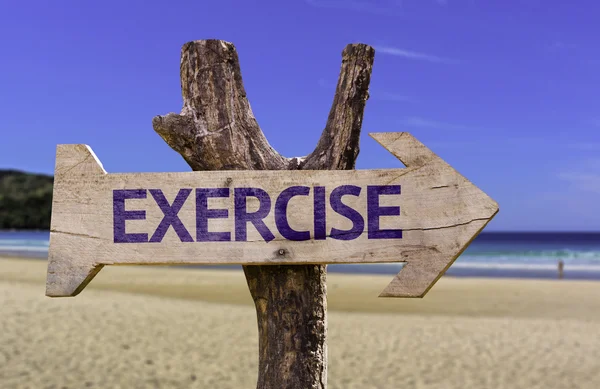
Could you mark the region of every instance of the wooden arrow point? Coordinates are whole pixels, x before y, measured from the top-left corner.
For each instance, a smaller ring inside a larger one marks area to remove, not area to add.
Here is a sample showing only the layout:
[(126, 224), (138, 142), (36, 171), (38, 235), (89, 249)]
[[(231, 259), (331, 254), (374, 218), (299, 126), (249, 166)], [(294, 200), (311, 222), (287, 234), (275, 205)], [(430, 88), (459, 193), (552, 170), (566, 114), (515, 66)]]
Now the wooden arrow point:
[[(414, 229), (420, 233), (422, 241), (435, 242), (435, 250), (423, 251), (408, 258), (402, 269), (392, 281), (382, 292), (379, 297), (423, 297), (495, 215), (499, 209), (498, 204), (461, 175), (432, 151), (407, 132), (394, 133), (374, 133), (368, 134), (389, 151), (410, 169), (429, 167), (421, 170), (418, 186), (422, 197), (436, 198), (440, 201), (430, 201), (422, 211), (423, 219), (438, 219), (444, 223), (423, 223), (422, 227)], [(446, 217), (448, 210), (451, 210), (451, 217)], [(445, 207), (444, 197), (448, 200)], [(434, 190), (442, 191), (434, 194)], [(439, 217), (433, 217), (436, 213)]]

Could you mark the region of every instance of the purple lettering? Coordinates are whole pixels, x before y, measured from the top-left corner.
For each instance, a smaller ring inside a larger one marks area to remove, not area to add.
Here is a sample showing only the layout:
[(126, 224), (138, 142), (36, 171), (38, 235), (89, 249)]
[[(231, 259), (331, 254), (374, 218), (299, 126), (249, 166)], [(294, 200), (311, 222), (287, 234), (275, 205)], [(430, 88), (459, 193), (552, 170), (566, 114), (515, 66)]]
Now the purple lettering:
[[(313, 211), (313, 231), (299, 231), (292, 228), (288, 216), (289, 203), (294, 196), (310, 196), (311, 186), (293, 186), (283, 189), (279, 194), (274, 205), (274, 221), (279, 234), (285, 239), (292, 241), (304, 241), (312, 239), (317, 240), (324, 240), (328, 237), (339, 240), (347, 241), (359, 238), (366, 229), (368, 239), (402, 239), (402, 229), (380, 229), (381, 217), (390, 216), (400, 216), (401, 206), (380, 206), (380, 195), (401, 195), (401, 185), (366, 185), (366, 211), (364, 216), (357, 210), (341, 201), (345, 195), (360, 197), (362, 187), (353, 185), (342, 185), (333, 189), (329, 197), (331, 209), (337, 214), (349, 220), (352, 224), (351, 229), (343, 230), (333, 227), (327, 232), (327, 203), (325, 186), (314, 186)], [(113, 190), (113, 234), (115, 243), (132, 243), (161, 242), (171, 225), (181, 242), (195, 242), (178, 215), (193, 189), (185, 188), (179, 190), (172, 204), (168, 202), (161, 189), (133, 189)], [(255, 187), (234, 188), (234, 232), (226, 231), (209, 231), (209, 219), (226, 219), (230, 216), (228, 207), (217, 209), (208, 209), (209, 198), (230, 198), (231, 188), (195, 188), (196, 194), (196, 242), (218, 242), (247, 241), (248, 223), (252, 224), (265, 242), (275, 240), (275, 236), (264, 221), (271, 211), (271, 197), (265, 190)], [(148, 190), (164, 215), (160, 223), (150, 238), (148, 233), (126, 233), (126, 220), (146, 220), (146, 210), (125, 211), (125, 203), (127, 199), (146, 199)], [(255, 197), (258, 201), (258, 210), (249, 213), (247, 207), (248, 197)]]
[(219, 241), (231, 241), (231, 232), (208, 232), (208, 218), (228, 218), (228, 209), (208, 209), (208, 197), (230, 197), (230, 192), (229, 188), (196, 188), (196, 242)]
[(340, 199), (345, 195), (359, 196), (361, 191), (361, 187), (350, 185), (342, 185), (333, 190), (330, 196), (330, 201), (332, 209), (336, 212), (352, 221), (353, 227), (349, 230), (341, 230), (334, 228), (331, 229), (330, 236), (335, 239), (342, 240), (352, 240), (358, 238), (362, 233), (364, 229), (364, 219), (356, 210), (344, 204)]
[(144, 233), (126, 233), (126, 220), (145, 220), (146, 216), (145, 210), (125, 211), (125, 199), (145, 199), (147, 194), (146, 189), (134, 189), (132, 190), (113, 190), (113, 227), (114, 243), (148, 243), (148, 234)]
[(367, 186), (367, 202), (368, 224), (368, 239), (402, 239), (402, 229), (394, 229), (380, 230), (379, 226), (380, 216), (396, 216), (400, 215), (400, 206), (389, 206), (383, 207), (379, 205), (379, 195), (398, 195), (401, 193), (401, 189), (400, 185), (393, 185), (389, 186)]
[(315, 186), (314, 189), (314, 240), (326, 240), (326, 210), (325, 187), (323, 186)]
[(169, 227), (172, 226), (182, 243), (183, 242), (193, 242), (193, 239), (179, 218), (178, 214), (192, 190), (193, 189), (180, 189), (172, 205), (169, 204), (161, 189), (151, 189), (149, 190), (164, 215), (163, 219), (150, 239), (150, 242), (161, 242)]
[[(271, 206), (271, 201), (267, 192), (259, 188), (234, 188), (235, 220), (235, 241), (247, 241), (247, 222), (251, 222), (266, 242), (272, 241), (275, 237), (267, 227), (263, 220), (269, 213)], [(259, 208), (256, 212), (250, 213), (247, 212), (247, 196), (252, 196), (258, 198), (259, 202)]]
[(294, 186), (286, 189), (281, 192), (276, 201), (275, 208), (275, 221), (277, 228), (283, 237), (289, 240), (296, 241), (310, 240), (310, 231), (297, 231), (291, 228), (287, 219), (287, 209), (290, 199), (295, 196), (307, 196), (310, 192), (310, 188), (305, 186)]

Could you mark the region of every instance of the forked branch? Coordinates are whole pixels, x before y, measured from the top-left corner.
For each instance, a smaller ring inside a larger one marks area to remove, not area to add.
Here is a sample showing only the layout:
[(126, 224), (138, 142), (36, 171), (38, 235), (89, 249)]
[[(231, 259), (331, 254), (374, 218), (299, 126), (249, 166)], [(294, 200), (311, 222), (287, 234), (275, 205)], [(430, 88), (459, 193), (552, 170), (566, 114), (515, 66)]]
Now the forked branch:
[[(333, 170), (353, 169), (358, 155), (360, 131), (374, 57), (374, 49), (364, 44), (351, 44), (344, 49), (340, 74), (328, 120), (315, 150), (302, 160), (283, 157), (270, 146), (253, 115), (243, 84), (238, 56), (233, 44), (218, 40), (188, 42), (182, 47), (181, 62), (181, 84), (184, 104), (181, 113), (154, 117), (153, 124), (155, 131), (196, 170), (284, 170), (288, 169)], [(259, 335), (259, 366), (258, 389), (271, 389), (326, 388), (327, 352), (326, 267), (322, 265), (289, 265), (285, 266), (245, 266), (244, 270), (249, 288), (256, 306)]]
[(153, 128), (166, 142), (186, 160), (193, 170), (218, 170), (353, 169), (359, 150), (359, 139), (374, 57), (374, 48), (363, 44), (350, 44), (343, 51), (341, 69), (331, 110), (324, 130), (314, 151), (308, 155), (299, 166), (297, 159), (283, 157), (269, 145), (252, 112), (243, 84), (238, 56), (233, 44), (218, 39), (187, 42), (182, 48), (180, 72), (183, 101), (181, 114), (170, 113), (165, 116), (156, 116), (153, 120)]

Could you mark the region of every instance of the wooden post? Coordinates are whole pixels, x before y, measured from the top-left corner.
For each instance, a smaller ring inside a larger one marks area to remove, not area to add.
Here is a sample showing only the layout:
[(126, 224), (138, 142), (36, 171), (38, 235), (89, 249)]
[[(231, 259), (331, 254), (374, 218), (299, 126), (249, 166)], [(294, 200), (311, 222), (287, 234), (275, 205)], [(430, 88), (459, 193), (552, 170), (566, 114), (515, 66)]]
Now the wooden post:
[[(277, 153), (268, 143), (251, 110), (243, 84), (238, 56), (233, 44), (218, 39), (187, 42), (182, 49), (180, 66), (183, 107), (180, 114), (173, 113), (153, 118), (153, 129), (195, 170), (353, 170), (359, 150), (359, 139), (374, 57), (374, 48), (363, 44), (350, 44), (343, 50), (341, 70), (333, 102), (325, 128), (314, 151), (305, 158), (286, 158)], [(256, 306), (259, 334), (259, 360), (258, 389), (324, 389), (327, 385), (327, 342), (326, 265), (288, 265), (284, 266), (243, 266), (248, 286)]]

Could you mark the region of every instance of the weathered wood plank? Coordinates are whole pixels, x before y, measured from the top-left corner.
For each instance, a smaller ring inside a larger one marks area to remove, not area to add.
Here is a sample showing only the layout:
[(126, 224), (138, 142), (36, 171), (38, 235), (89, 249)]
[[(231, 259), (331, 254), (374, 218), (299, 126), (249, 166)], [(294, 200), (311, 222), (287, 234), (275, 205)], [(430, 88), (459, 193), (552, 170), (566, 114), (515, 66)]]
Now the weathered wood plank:
[[(386, 296), (421, 297), (498, 210), (496, 203), (408, 133), (376, 133), (371, 135), (408, 166), (404, 169), (326, 171), (322, 170), (234, 171), (213, 171), (168, 173), (106, 174), (89, 148), (83, 145), (59, 145), (57, 155), (49, 263), (48, 295), (73, 295), (99, 266), (118, 264), (266, 264), (270, 265), (346, 263), (407, 262), (406, 266), (382, 294)], [(397, 188), (397, 193), (377, 194), (368, 187)], [(281, 193), (294, 187), (301, 188), (286, 202)], [(247, 221), (254, 212), (262, 213), (257, 224)], [(335, 196), (349, 186), (353, 186), (355, 192)], [(74, 269), (66, 274), (55, 271), (58, 266)], [(201, 197), (209, 191), (222, 197)]]

